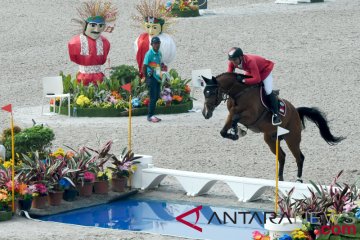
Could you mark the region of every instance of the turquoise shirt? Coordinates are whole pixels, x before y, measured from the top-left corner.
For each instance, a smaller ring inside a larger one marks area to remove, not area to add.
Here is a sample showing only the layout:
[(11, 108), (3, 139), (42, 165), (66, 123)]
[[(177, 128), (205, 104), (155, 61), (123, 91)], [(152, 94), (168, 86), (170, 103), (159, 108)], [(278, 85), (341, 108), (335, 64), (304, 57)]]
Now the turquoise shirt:
[(162, 56), (160, 51), (156, 52), (152, 49), (152, 48), (148, 50), (145, 56), (143, 64), (148, 66), (146, 70), (148, 74), (152, 72), (153, 70), (153, 76), (155, 79), (160, 81), (161, 80), (160, 76), (161, 66)]

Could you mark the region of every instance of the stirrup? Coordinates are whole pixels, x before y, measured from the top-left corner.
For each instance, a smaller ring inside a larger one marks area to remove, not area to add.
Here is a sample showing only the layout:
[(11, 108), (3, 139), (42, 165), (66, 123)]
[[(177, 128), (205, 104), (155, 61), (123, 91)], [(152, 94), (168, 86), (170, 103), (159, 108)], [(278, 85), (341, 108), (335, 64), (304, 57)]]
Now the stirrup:
[[(277, 125), (281, 125), (282, 123), (281, 119), (280, 118), (277, 114), (273, 114), (272, 117), (272, 125), (277, 126)], [(276, 123), (274, 119), (277, 118), (278, 121)]]

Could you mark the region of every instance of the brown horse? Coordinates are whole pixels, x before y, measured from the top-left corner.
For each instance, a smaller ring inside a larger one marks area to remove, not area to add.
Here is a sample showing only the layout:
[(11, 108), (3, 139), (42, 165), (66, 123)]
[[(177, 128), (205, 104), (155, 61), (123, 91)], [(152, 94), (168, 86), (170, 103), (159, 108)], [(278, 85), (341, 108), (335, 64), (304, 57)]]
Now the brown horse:
[[(220, 132), (222, 137), (236, 140), (239, 138), (237, 133), (238, 129), (238, 122), (254, 132), (260, 132), (264, 133), (264, 139), (274, 154), (276, 153), (276, 147), (277, 127), (272, 125), (271, 121), (272, 113), (261, 103), (261, 84), (253, 85), (246, 85), (242, 83), (242, 79), (246, 78), (247, 76), (235, 73), (224, 73), (210, 79), (203, 77), (206, 84), (204, 91), (205, 101), (202, 113), (206, 120), (211, 118), (214, 110), (222, 101), (227, 101), (227, 106), (229, 113), (224, 126)], [(297, 173), (297, 181), (302, 182), (302, 175), (303, 163), (305, 158), (300, 149), (301, 133), (302, 129), (305, 128), (304, 121), (304, 117), (315, 123), (319, 128), (321, 137), (331, 146), (343, 140), (343, 137), (334, 137), (330, 131), (327, 121), (323, 113), (316, 108), (311, 108), (305, 107), (295, 108), (289, 101), (282, 99), (286, 106), (286, 116), (281, 116), (282, 122), (280, 126), (291, 131), (287, 134), (282, 136), (296, 160), (298, 170)], [(283, 182), (283, 172), (285, 161), (285, 152), (279, 147), (279, 180)], [(227, 133), (232, 127), (233, 133)]]

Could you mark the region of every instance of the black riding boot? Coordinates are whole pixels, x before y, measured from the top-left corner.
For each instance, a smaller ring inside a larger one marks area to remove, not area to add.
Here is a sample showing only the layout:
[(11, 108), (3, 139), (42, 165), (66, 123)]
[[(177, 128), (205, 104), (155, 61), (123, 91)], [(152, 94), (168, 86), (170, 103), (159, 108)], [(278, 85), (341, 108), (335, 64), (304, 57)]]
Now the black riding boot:
[(273, 114), (272, 119), (272, 124), (275, 125), (280, 125), (282, 122), (279, 115), (278, 110), (278, 100), (273, 91), (271, 94), (267, 95), (267, 97), (269, 101), (271, 110)]

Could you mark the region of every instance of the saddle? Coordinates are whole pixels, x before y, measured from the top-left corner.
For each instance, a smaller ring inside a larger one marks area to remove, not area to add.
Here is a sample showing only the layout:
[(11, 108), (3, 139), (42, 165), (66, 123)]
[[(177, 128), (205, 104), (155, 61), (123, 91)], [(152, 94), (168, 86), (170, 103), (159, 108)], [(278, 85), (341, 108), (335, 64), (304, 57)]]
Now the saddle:
[[(279, 114), (283, 116), (287, 115), (286, 114), (286, 104), (284, 100), (278, 97), (279, 95), (280, 90), (273, 90), (274, 94), (277, 96), (279, 109)], [(263, 86), (261, 86), (260, 89), (260, 97), (262, 105), (269, 111), (270, 111), (270, 107), (269, 106), (270, 104), (267, 98), (266, 99), (266, 94)]]

